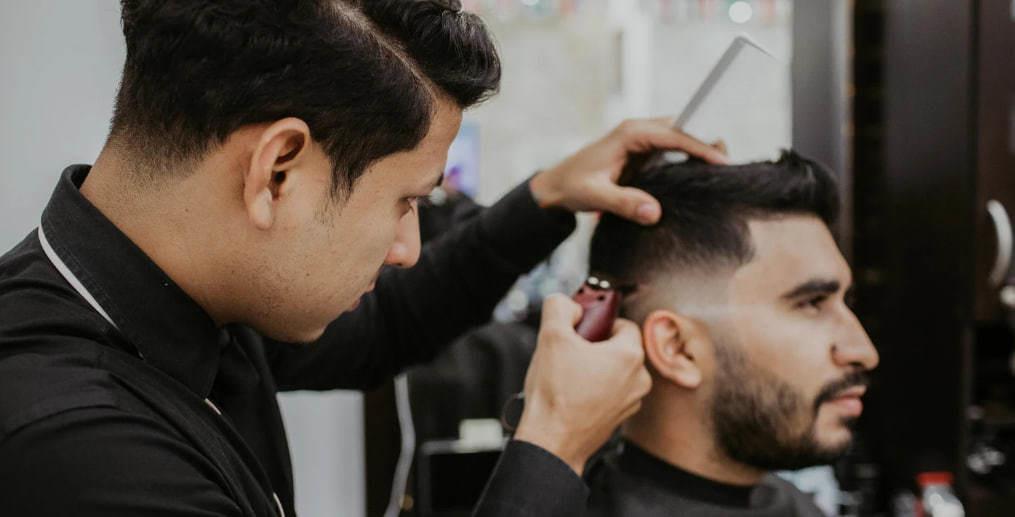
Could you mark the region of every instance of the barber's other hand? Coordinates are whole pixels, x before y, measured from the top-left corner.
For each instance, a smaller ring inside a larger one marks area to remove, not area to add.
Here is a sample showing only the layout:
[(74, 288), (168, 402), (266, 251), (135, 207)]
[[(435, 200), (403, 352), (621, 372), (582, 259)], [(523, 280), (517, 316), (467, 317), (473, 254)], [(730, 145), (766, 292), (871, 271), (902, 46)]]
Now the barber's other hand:
[(607, 211), (643, 224), (653, 224), (659, 219), (661, 212), (659, 204), (652, 196), (638, 189), (617, 186), (617, 182), (629, 156), (656, 150), (678, 150), (712, 163), (723, 164), (728, 162), (723, 152), (672, 127), (675, 122), (672, 118), (626, 120), (605, 136), (585, 147), (559, 164), (536, 175), (530, 182), (530, 188), (538, 204), (545, 208), (554, 207), (577, 211)]
[(542, 321), (536, 350), (525, 380), (526, 403), (514, 438), (538, 445), (559, 457), (580, 475), (588, 459), (623, 421), (639, 409), (641, 400), (651, 388), (651, 379), (644, 365), (644, 357), (639, 328), (630, 321), (617, 319), (611, 339), (593, 344), (580, 337), (574, 329), (583, 311), (577, 303), (562, 295), (552, 295), (544, 301)]

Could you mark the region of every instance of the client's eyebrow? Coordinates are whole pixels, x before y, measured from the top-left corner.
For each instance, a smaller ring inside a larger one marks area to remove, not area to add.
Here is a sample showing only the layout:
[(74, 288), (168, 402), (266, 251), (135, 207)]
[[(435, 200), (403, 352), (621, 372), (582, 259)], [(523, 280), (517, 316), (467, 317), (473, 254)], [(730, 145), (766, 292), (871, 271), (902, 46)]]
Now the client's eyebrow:
[(821, 295), (829, 296), (839, 291), (841, 285), (838, 280), (818, 279), (812, 279), (797, 286), (781, 296), (782, 299), (791, 300), (808, 296)]

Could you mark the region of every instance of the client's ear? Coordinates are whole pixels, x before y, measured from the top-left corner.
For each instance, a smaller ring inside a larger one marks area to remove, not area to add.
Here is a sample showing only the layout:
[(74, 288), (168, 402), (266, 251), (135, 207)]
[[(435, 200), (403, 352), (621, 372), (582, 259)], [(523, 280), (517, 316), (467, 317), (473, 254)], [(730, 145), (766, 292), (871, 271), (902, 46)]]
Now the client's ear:
[(705, 349), (702, 341), (705, 337), (700, 326), (690, 319), (670, 311), (656, 309), (645, 318), (642, 328), (646, 358), (658, 374), (679, 386), (690, 389), (694, 389), (701, 385), (703, 376), (701, 359)]

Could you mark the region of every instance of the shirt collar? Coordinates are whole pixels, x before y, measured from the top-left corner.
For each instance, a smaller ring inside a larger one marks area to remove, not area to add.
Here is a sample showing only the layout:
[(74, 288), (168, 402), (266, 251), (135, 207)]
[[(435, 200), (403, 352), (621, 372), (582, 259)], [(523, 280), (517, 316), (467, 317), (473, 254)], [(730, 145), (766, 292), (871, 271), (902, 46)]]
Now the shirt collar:
[(742, 486), (726, 484), (699, 476), (668, 463), (652, 455), (629, 441), (625, 440), (622, 444), (622, 451), (619, 457), (618, 465), (621, 470), (637, 477), (650, 480), (667, 491), (686, 499), (701, 501), (729, 508), (746, 508), (750, 506), (752, 493), (756, 486)]
[(108, 314), (124, 337), (135, 346), (146, 362), (181, 382), (204, 399), (208, 396), (216, 376), (221, 347), (228, 343), (228, 333), (219, 330), (210, 316), (139, 248), (80, 193), (79, 189), (91, 168), (86, 165), (73, 165), (64, 171), (42, 216), (42, 225), (50, 245), (61, 260)]

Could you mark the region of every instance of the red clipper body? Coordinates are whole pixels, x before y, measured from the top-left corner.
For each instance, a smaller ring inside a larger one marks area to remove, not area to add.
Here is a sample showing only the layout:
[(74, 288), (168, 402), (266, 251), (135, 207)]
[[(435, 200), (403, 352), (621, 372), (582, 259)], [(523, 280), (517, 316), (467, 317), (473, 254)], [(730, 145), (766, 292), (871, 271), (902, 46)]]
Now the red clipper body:
[[(611, 337), (612, 329), (615, 321), (618, 316), (623, 294), (633, 292), (633, 287), (624, 287), (612, 285), (610, 281), (601, 279), (591, 275), (572, 298), (581, 305), (583, 310), (582, 318), (575, 327), (576, 332), (585, 339), (593, 343), (604, 341)], [(506, 401), (501, 413), (501, 423), (504, 429), (513, 432), (519, 422), (524, 400), (524, 392), (519, 392)]]
[(614, 322), (618, 316), (622, 298), (621, 292), (608, 281), (591, 275), (574, 296), (573, 299), (582, 306), (583, 310), (582, 318), (575, 328), (577, 333), (590, 342), (599, 342), (610, 338)]

